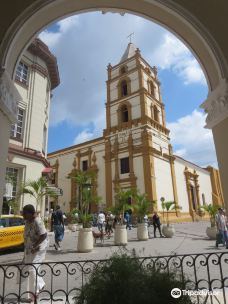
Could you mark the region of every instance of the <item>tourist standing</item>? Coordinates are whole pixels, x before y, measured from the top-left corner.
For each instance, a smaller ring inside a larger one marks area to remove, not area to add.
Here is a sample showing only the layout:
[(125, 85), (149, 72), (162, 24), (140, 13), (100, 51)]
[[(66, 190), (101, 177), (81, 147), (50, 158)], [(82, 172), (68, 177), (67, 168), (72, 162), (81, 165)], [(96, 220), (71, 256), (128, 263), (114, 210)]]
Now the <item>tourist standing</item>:
[[(34, 206), (30, 204), (23, 207), (23, 216), (25, 220), (24, 237), (24, 257), (23, 262), (28, 264), (41, 263), (45, 260), (46, 251), (48, 246), (47, 232), (44, 225), (43, 221), (36, 214)], [(40, 264), (36, 264), (27, 267), (23, 267), (23, 272), (25, 273), (22, 278), (23, 279), (27, 276), (27, 272), (29, 273), (28, 280), (28, 296), (31, 301), (38, 296), (39, 292), (44, 288), (45, 284), (43, 278), (39, 274), (37, 270)]]
[(219, 232), (220, 233), (222, 234), (224, 246), (225, 244), (227, 249), (228, 249), (228, 238), (227, 219), (225, 213), (225, 212), (221, 207), (220, 209), (219, 207), (218, 212), (215, 217), (216, 225)]
[(156, 238), (156, 232), (157, 228), (160, 234), (160, 237), (163, 237), (161, 231), (161, 225), (160, 218), (157, 212), (154, 212), (154, 214), (152, 218), (154, 230), (154, 238)]
[(60, 208), (57, 204), (56, 209), (52, 214), (51, 223), (54, 233), (55, 237), (55, 242), (54, 246), (57, 251), (61, 250), (61, 248), (60, 244), (62, 241), (64, 237), (64, 220), (63, 213)]
[(113, 234), (113, 228), (112, 230), (113, 224), (113, 222), (114, 218), (111, 212), (108, 212), (106, 216), (106, 220), (105, 231), (108, 237), (112, 236), (111, 235), (112, 232)]

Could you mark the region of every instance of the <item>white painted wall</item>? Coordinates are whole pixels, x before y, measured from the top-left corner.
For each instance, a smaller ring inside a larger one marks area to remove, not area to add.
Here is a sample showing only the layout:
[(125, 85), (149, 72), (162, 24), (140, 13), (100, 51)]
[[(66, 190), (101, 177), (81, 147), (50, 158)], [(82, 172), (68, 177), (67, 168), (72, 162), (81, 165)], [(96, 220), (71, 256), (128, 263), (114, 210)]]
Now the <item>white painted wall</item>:
[(156, 186), (157, 194), (157, 198), (158, 210), (162, 210), (160, 198), (164, 197), (166, 201), (172, 201), (174, 200), (172, 184), (171, 173), (170, 166), (169, 162), (168, 162), (157, 157), (154, 157), (155, 177)]
[(182, 207), (181, 212), (189, 212), (189, 205), (187, 192), (185, 174), (184, 176), (185, 164), (177, 160), (176, 158), (175, 163), (175, 170), (176, 178), (177, 190), (179, 205), (180, 206)]
[(143, 164), (143, 157), (139, 155), (135, 155), (137, 156), (134, 156), (133, 160), (134, 172), (137, 178), (136, 183), (138, 189), (141, 194), (145, 193), (145, 186)]

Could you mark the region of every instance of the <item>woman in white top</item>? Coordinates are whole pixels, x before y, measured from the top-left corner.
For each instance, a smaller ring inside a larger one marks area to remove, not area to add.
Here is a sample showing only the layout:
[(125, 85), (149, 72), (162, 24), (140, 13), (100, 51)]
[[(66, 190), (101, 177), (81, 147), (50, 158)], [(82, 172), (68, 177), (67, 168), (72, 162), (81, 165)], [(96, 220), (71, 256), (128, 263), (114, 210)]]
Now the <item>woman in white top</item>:
[(24, 256), (24, 263), (35, 264), (28, 267), (25, 267), (23, 272), (29, 271), (28, 284), (28, 296), (33, 302), (33, 298), (38, 296), (39, 292), (44, 288), (45, 284), (43, 278), (39, 274), (39, 264), (35, 263), (42, 263), (45, 259), (46, 252), (48, 244), (47, 232), (41, 218), (36, 216), (36, 212), (34, 206), (29, 204), (29, 205), (24, 206), (23, 211), (23, 216), (25, 220), (24, 239), (24, 249), (25, 247)]

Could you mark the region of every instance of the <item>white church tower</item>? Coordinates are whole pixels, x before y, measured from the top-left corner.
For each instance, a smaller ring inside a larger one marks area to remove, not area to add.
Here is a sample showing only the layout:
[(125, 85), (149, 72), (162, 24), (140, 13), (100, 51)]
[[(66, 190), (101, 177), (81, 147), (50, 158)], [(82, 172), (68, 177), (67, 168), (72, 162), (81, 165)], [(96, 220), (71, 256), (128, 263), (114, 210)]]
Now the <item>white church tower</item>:
[[(166, 127), (164, 105), (162, 101), (160, 90), (160, 83), (157, 76), (157, 71), (156, 67), (151, 67), (146, 60), (142, 58), (140, 51), (133, 43), (129, 43), (119, 63), (114, 66), (108, 65), (107, 96), (106, 111), (107, 127), (104, 133), (106, 145), (106, 199), (107, 203), (112, 201), (118, 187), (124, 188), (137, 187), (142, 193), (146, 192), (150, 200), (159, 200), (157, 193), (157, 186), (162, 178), (162, 185), (167, 184), (168, 190), (168, 198), (178, 202), (174, 175), (175, 175), (173, 162), (172, 151), (169, 138), (169, 131)], [(155, 166), (157, 170), (158, 176), (155, 172)]]

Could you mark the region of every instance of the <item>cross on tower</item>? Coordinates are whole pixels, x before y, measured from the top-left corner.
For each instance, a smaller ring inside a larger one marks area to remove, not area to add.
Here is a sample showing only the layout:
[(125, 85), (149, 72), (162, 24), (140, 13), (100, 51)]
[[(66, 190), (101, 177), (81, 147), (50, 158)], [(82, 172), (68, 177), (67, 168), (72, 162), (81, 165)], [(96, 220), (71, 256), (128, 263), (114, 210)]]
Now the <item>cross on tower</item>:
[(131, 44), (132, 39), (133, 34), (134, 36), (134, 32), (133, 32), (126, 37), (129, 38)]

